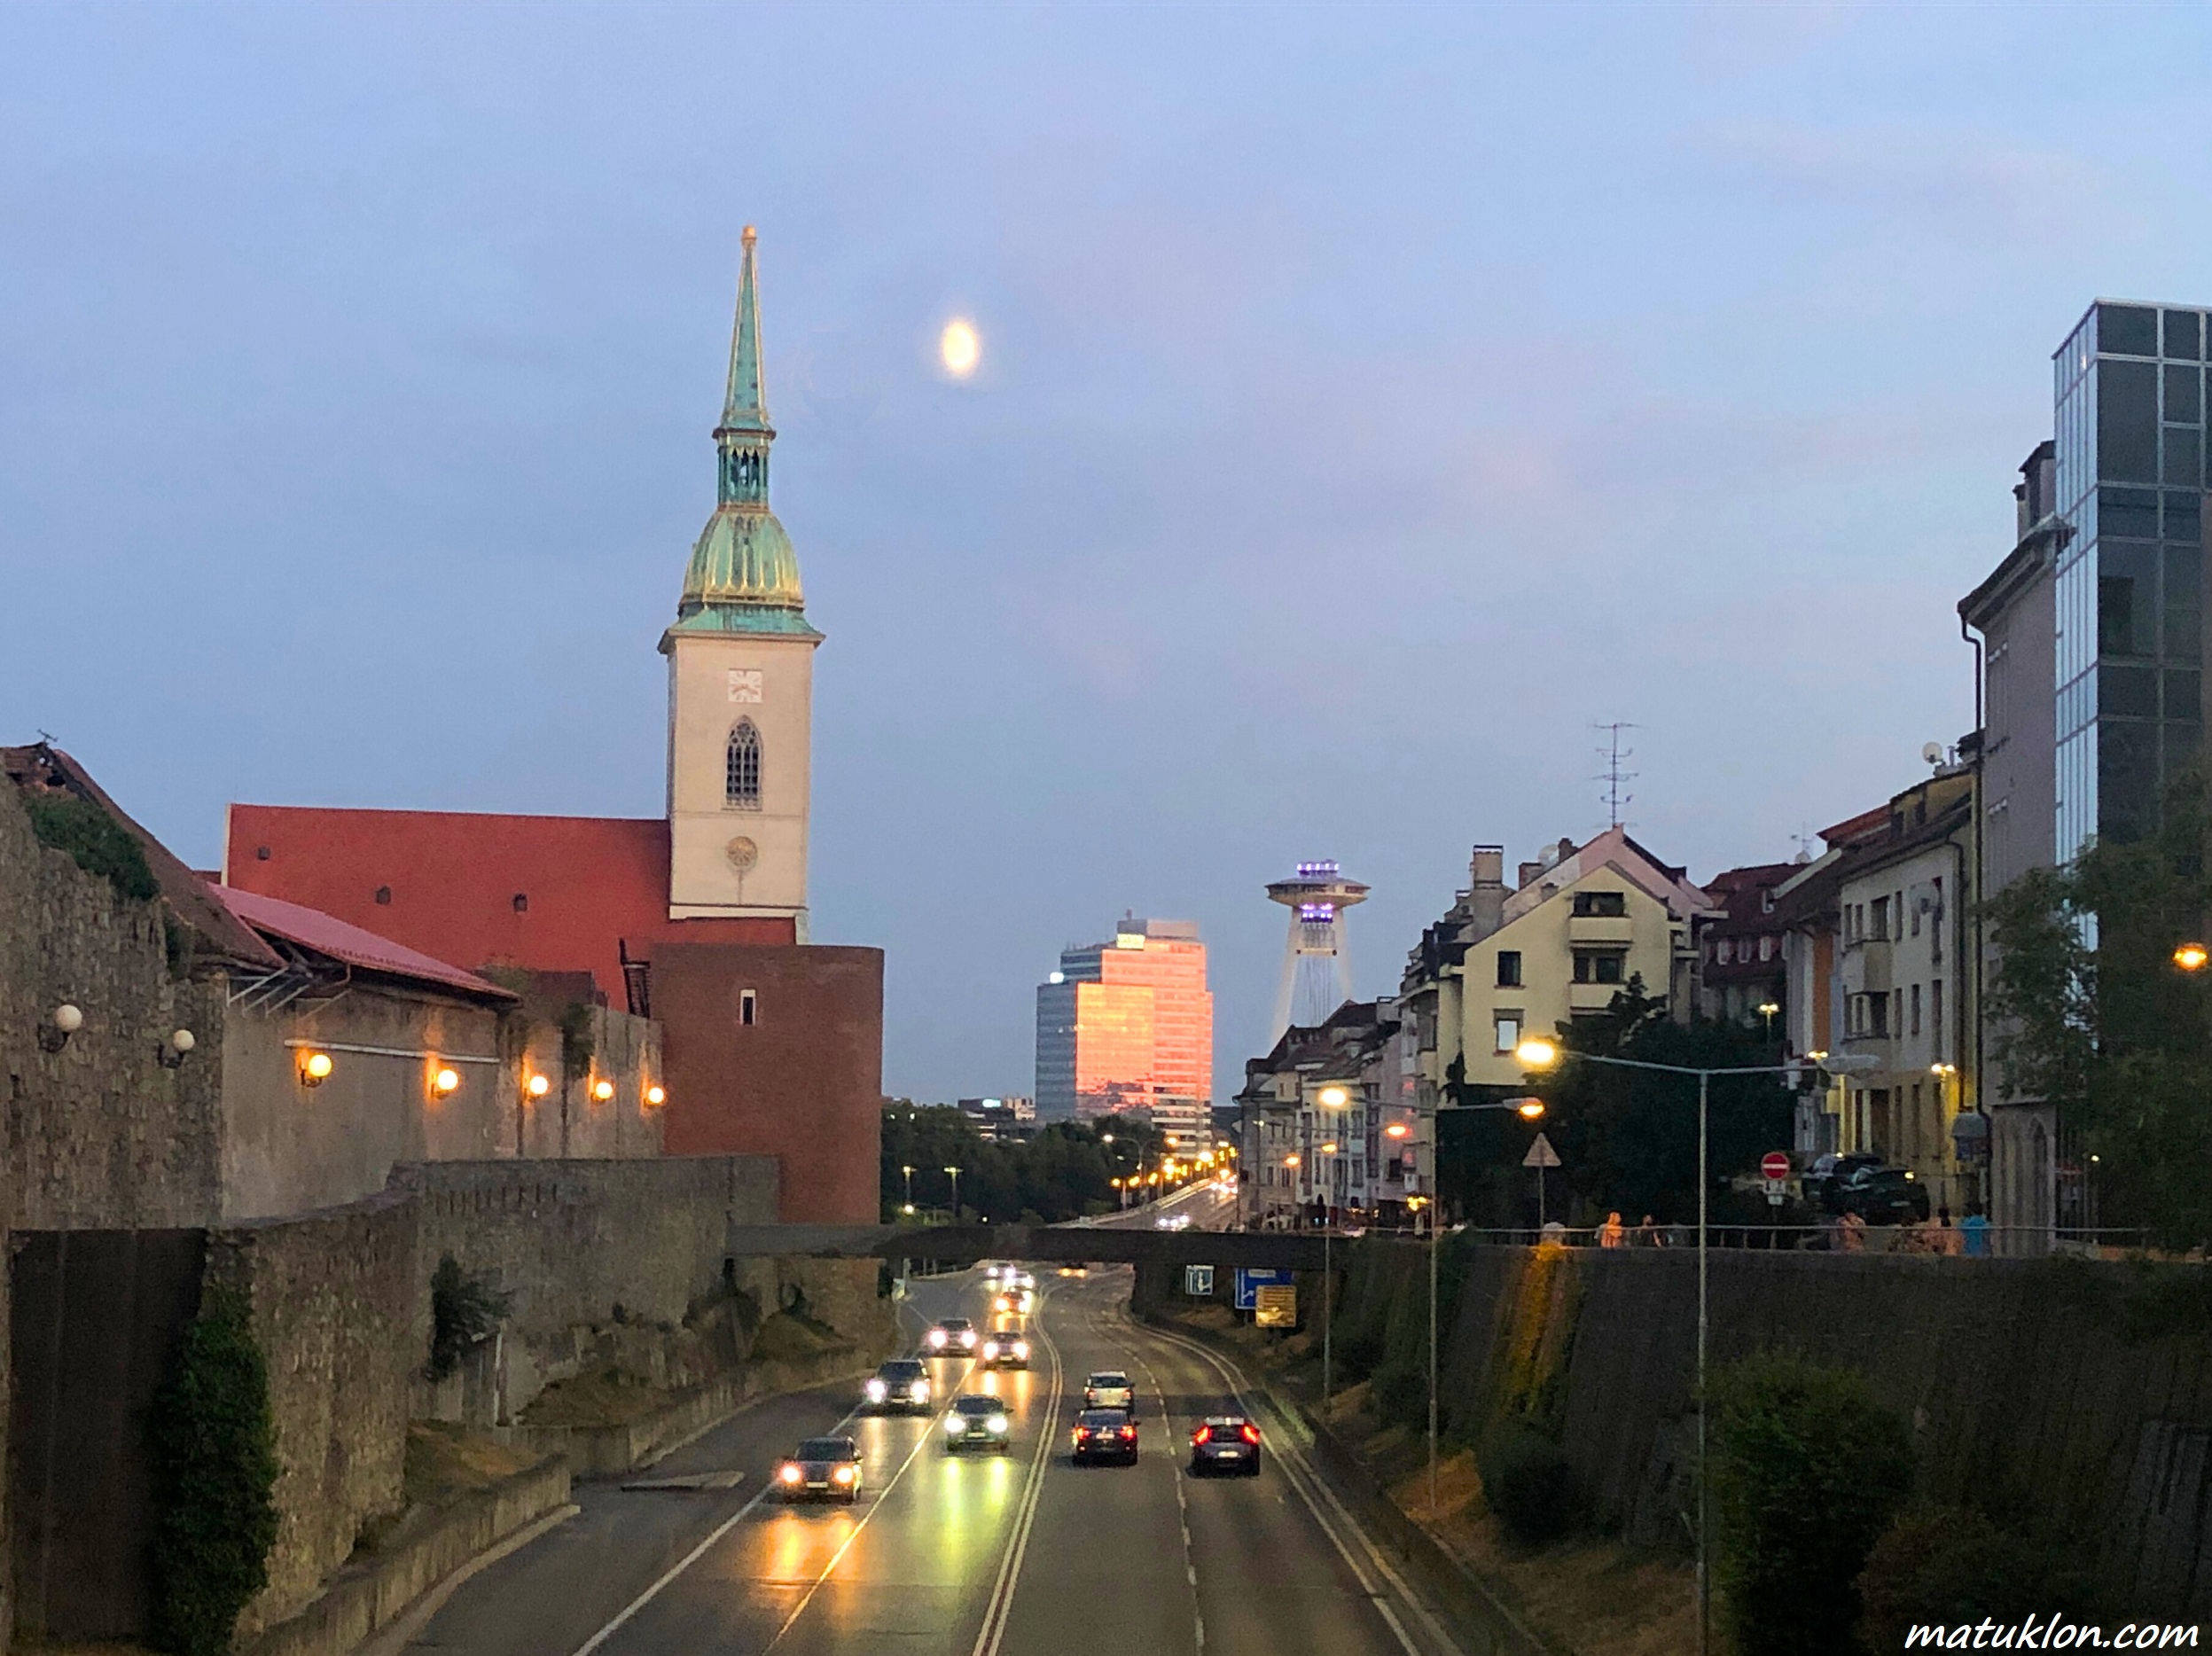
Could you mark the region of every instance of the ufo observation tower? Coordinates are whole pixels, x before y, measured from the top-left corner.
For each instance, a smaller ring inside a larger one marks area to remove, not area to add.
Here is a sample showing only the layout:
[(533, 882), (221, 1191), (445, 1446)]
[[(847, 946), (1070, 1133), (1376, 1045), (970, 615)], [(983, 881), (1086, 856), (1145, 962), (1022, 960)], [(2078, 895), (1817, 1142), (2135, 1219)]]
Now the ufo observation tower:
[(1269, 899), (1291, 910), (1285, 957), (1270, 1038), (1270, 1046), (1294, 1021), (1302, 1027), (1317, 1026), (1353, 995), (1350, 965), (1344, 929), (1344, 910), (1366, 899), (1368, 886), (1342, 878), (1339, 864), (1332, 860), (1298, 863), (1294, 877), (1267, 886)]

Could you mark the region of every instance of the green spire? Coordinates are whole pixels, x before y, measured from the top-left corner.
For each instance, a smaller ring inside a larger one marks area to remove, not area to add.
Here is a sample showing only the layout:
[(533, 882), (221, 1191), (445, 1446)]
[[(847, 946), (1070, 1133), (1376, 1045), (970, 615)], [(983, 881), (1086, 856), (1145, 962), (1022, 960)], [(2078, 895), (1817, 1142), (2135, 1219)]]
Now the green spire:
[(748, 224), (743, 230), (740, 280), (732, 340), (725, 404), (718, 439), (726, 434), (774, 435), (768, 421), (760, 348), (755, 247), (757, 239), (755, 229)]
[(788, 538), (769, 506), (769, 453), (775, 434), (768, 420), (760, 347), (754, 229), (743, 230), (741, 268), (724, 409), (714, 435), (718, 452), (717, 506), (692, 551), (675, 623), (662, 647), (678, 632), (772, 633), (819, 637), (805, 619), (798, 563)]

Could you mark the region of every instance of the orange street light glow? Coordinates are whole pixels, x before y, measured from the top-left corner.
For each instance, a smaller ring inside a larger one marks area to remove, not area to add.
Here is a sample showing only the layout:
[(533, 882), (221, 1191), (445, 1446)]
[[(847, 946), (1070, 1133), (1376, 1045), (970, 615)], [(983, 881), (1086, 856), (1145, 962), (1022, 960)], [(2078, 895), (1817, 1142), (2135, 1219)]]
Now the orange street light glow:
[(1385, 1129), (1386, 1136), (1393, 1139), (1403, 1139), (1409, 1136), (1410, 1129), (1404, 1122), (1393, 1122)]
[(591, 1095), (595, 1100), (603, 1103), (611, 1100), (614, 1095), (614, 1087), (611, 1081), (601, 1079), (594, 1083), (591, 1089)]
[(456, 1070), (449, 1066), (439, 1068), (434, 1074), (431, 1084), (433, 1092), (439, 1097), (448, 1096), (456, 1091), (460, 1084), (460, 1076)]
[(1545, 1106), (1542, 1099), (1532, 1098), (1524, 1099), (1517, 1107), (1519, 1113), (1525, 1119), (1533, 1121), (1538, 1119), (1544, 1113)]
[(2193, 941), (2182, 943), (2173, 952), (2172, 958), (2176, 965), (2184, 971), (2193, 973), (2203, 969), (2212, 956), (2204, 944)]
[(666, 1094), (663, 1089), (658, 1085), (652, 1085), (647, 1088), (645, 1094), (645, 1101), (649, 1105), (659, 1105), (665, 1102)]
[(551, 1084), (549, 1079), (542, 1074), (532, 1074), (526, 1082), (526, 1090), (531, 1097), (543, 1097), (549, 1092)]
[(1559, 1059), (1559, 1049), (1553, 1042), (1538, 1037), (1521, 1041), (1515, 1049), (1515, 1058), (1525, 1066), (1534, 1069), (1548, 1068)]

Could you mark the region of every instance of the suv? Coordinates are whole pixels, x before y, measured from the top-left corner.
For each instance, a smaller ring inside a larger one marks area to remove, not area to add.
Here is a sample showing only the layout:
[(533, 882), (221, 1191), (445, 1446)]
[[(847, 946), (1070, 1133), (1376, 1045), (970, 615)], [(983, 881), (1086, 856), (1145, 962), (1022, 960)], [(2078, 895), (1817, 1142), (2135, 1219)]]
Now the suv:
[(1134, 1418), (1135, 1389), (1126, 1372), (1118, 1371), (1090, 1372), (1086, 1380), (1083, 1394), (1084, 1410), (1112, 1410), (1123, 1411)]
[(911, 1411), (927, 1412), (932, 1405), (933, 1390), (926, 1365), (917, 1358), (887, 1360), (864, 1386), (863, 1409), (870, 1412)]
[(1855, 1213), (1870, 1226), (1924, 1222), (1930, 1214), (1928, 1192), (1909, 1168), (1878, 1165), (1856, 1167), (1829, 1184), (1823, 1193), (1824, 1205), (1833, 1214)]
[(1827, 1206), (1832, 1192), (1853, 1172), (1864, 1168), (1875, 1168), (1882, 1165), (1880, 1157), (1862, 1152), (1847, 1153), (1830, 1152), (1820, 1155), (1803, 1172), (1801, 1182), (1806, 1200)]

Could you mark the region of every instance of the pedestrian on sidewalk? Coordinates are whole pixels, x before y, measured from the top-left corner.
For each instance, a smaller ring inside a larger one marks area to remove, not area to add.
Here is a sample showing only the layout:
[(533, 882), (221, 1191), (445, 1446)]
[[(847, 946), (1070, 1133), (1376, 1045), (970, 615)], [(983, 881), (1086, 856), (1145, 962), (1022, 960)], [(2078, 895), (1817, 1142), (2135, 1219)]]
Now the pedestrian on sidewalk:
[(1598, 1234), (1599, 1246), (1604, 1248), (1619, 1248), (1626, 1246), (1627, 1237), (1620, 1211), (1611, 1211)]
[(1862, 1215), (1854, 1210), (1847, 1210), (1839, 1220), (1837, 1229), (1837, 1243), (1842, 1252), (1849, 1254), (1861, 1254), (1864, 1250), (1865, 1222)]
[(1969, 1257), (1989, 1257), (1990, 1254), (1989, 1224), (1980, 1206), (1970, 1207), (1966, 1216), (1959, 1227), (1963, 1241), (1963, 1254)]

